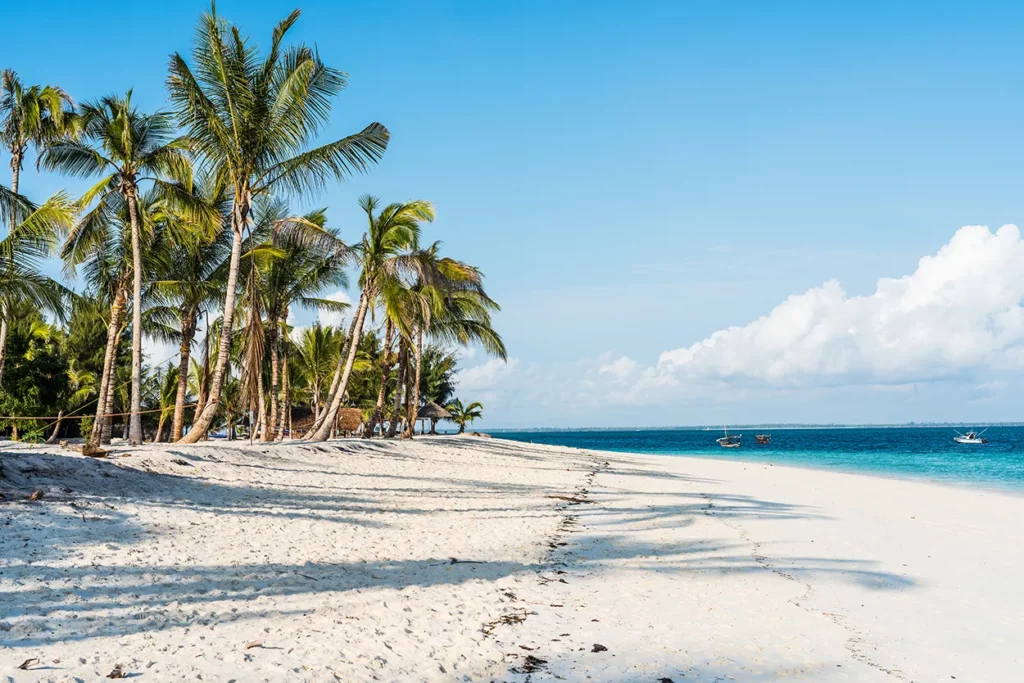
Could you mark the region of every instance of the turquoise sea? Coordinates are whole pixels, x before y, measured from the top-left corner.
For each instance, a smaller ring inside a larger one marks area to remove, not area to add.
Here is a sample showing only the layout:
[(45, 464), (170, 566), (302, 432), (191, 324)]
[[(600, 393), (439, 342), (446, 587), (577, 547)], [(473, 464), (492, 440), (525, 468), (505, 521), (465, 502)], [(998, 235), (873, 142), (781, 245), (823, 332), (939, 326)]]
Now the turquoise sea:
[[(952, 441), (957, 432), (951, 427), (751, 428), (730, 429), (730, 434), (742, 434), (742, 446), (736, 449), (723, 449), (714, 441), (723, 434), (721, 429), (706, 431), (702, 428), (672, 429), (522, 431), (491, 430), (495, 437), (531, 442), (606, 451), (732, 459), (917, 478), (1024, 491), (1024, 426), (1001, 426), (991, 428), (983, 434), (990, 442), (983, 445), (962, 445)], [(755, 445), (755, 434), (772, 433), (771, 445)]]

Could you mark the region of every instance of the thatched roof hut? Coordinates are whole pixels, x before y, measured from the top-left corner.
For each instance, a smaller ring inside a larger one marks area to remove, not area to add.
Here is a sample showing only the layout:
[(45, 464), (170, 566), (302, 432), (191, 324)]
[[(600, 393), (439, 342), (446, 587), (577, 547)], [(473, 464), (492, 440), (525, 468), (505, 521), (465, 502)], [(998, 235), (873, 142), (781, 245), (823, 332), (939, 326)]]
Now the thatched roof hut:
[(359, 408), (349, 407), (343, 407), (339, 409), (338, 418), (338, 430), (344, 433), (348, 433), (355, 432), (360, 426), (362, 422), (362, 412)]
[(449, 412), (436, 403), (432, 402), (429, 402), (418, 410), (417, 415), (418, 419), (430, 419), (435, 420), (446, 419), (450, 419), (451, 416)]

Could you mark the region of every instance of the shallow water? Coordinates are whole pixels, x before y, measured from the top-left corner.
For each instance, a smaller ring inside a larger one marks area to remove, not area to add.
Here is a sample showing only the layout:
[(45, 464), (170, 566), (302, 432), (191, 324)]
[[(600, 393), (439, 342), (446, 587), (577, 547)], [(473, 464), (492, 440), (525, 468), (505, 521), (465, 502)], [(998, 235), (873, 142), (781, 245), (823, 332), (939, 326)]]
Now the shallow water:
[[(962, 445), (954, 442), (955, 430), (945, 427), (736, 429), (735, 433), (742, 434), (742, 446), (736, 449), (722, 449), (715, 440), (722, 435), (721, 430), (686, 429), (543, 431), (491, 431), (495, 436), (522, 441), (608, 451), (733, 459), (919, 478), (1024, 491), (1024, 427), (992, 427), (984, 435), (990, 442), (984, 445)], [(759, 433), (772, 433), (771, 445), (756, 445), (754, 436)]]

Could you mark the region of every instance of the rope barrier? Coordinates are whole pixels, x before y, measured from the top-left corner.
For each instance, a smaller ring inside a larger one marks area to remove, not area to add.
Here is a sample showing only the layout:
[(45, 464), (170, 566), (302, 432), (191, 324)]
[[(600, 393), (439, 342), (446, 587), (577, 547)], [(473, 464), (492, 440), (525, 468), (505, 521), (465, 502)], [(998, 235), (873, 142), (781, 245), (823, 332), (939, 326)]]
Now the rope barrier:
[[(10, 416), (0, 416), (0, 420), (17, 421), (51, 420), (40, 427), (41, 432), (54, 425), (59, 421), (70, 419), (83, 419), (89, 417), (95, 418), (97, 416), (90, 414), (77, 414), (100, 400), (99, 396), (80, 406), (66, 415), (32, 417)], [(104, 414), (101, 417), (106, 418), (120, 416), (130, 416), (132, 412)], [(174, 360), (180, 354), (174, 354), (153, 366), (158, 367), (167, 362)], [(169, 411), (174, 408), (160, 408), (140, 412), (139, 414)], [(115, 388), (121, 388), (130, 384), (132, 379), (128, 379)], [(186, 408), (197, 406), (197, 403), (185, 405)]]
[[(88, 414), (78, 415), (70, 414), (69, 415), (28, 417), (18, 416), (0, 416), (0, 420), (57, 420), (93, 418), (96, 415)], [(143, 414), (163, 412), (168, 412), (173, 410), (174, 406), (169, 407), (139, 411)], [(120, 413), (106, 413), (101, 416), (103, 417), (130, 416), (133, 412), (122, 412)], [(185, 408), (194, 407), (199, 403), (193, 403), (184, 405)]]

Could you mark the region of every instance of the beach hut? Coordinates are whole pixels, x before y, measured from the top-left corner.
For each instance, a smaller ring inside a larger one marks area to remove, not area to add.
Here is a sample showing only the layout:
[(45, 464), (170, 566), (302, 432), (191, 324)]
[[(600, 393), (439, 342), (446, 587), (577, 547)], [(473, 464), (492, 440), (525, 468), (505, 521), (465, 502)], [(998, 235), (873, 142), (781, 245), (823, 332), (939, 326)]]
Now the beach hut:
[[(439, 405), (433, 402), (429, 402), (420, 408), (417, 414), (417, 419), (422, 421), (428, 419), (431, 421), (430, 434), (436, 434), (436, 422), (442, 419), (450, 419), (450, 413)], [(425, 423), (421, 422), (421, 434), (425, 434)]]

